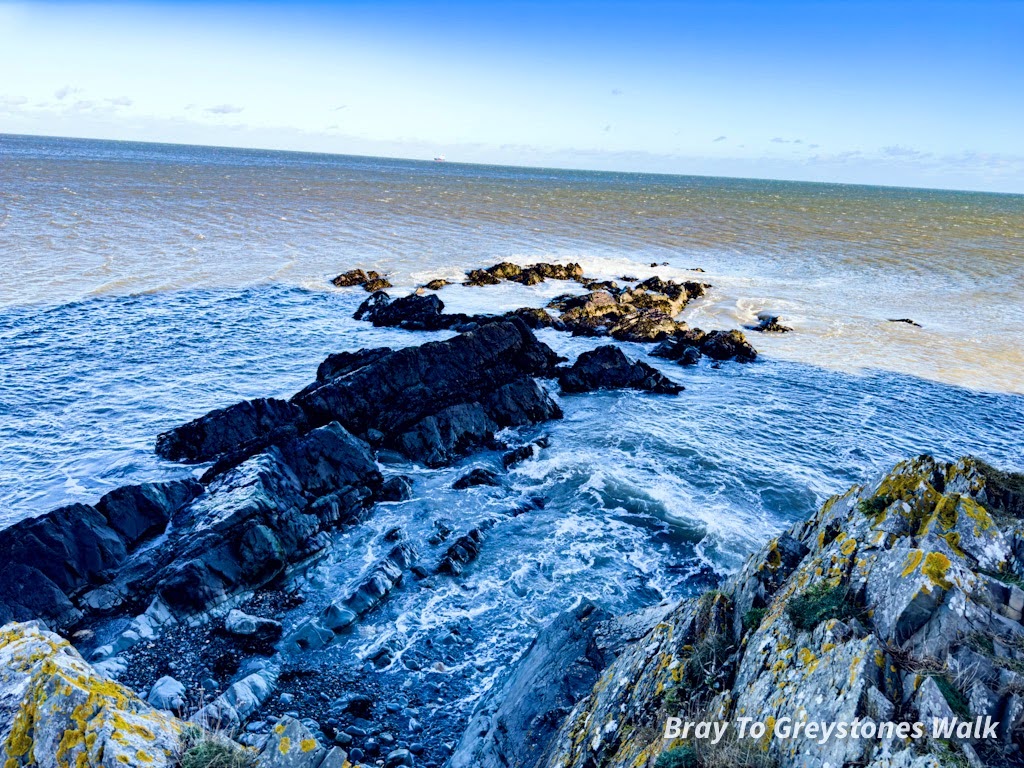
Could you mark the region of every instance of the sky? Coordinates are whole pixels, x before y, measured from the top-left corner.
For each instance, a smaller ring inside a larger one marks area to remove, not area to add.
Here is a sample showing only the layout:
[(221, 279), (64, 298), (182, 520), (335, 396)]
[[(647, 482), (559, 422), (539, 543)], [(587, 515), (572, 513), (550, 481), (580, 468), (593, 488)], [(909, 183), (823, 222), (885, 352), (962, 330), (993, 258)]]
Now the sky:
[(318, 3), (81, 2), (0, 2), (0, 133), (48, 135), (284, 149), (489, 163), (1024, 192), (1024, 0), (929, 2), (643, 2), (429, 2), (425, 0)]

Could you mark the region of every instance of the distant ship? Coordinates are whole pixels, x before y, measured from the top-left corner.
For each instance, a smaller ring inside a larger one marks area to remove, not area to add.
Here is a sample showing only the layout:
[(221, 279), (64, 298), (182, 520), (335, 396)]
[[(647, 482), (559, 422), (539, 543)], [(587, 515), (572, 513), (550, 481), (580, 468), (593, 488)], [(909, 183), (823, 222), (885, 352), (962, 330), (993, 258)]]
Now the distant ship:
[(444, 155), (434, 156), (434, 161), (437, 162), (446, 162), (446, 159)]

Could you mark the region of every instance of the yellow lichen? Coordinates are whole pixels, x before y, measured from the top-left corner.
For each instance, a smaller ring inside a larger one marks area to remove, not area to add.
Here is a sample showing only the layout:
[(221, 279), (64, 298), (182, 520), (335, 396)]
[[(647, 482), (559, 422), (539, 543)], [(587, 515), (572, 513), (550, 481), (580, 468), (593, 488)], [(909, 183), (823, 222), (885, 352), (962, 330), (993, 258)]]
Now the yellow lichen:
[(289, 737), (285, 736), (280, 739), (278, 748), (281, 754), (286, 754), (290, 751), (291, 747), (291, 741)]
[(916, 549), (910, 552), (907, 557), (901, 574), (904, 578), (910, 576), (916, 569), (921, 562), (924, 553), (920, 550)]
[(928, 577), (933, 584), (944, 589), (949, 589), (952, 583), (945, 578), (951, 565), (949, 558), (945, 555), (939, 552), (931, 552), (924, 558), (924, 564), (921, 569), (923, 574)]

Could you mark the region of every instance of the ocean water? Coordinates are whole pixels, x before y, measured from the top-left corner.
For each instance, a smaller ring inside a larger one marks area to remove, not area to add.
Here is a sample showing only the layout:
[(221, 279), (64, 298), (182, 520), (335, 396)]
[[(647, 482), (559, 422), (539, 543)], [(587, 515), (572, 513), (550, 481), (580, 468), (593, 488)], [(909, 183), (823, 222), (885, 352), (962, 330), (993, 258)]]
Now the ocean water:
[[(468, 466), (499, 461), (486, 453), (448, 470), (390, 467), (416, 476), (414, 501), (379, 506), (367, 525), (339, 536), (335, 553), (317, 577), (324, 600), (380, 553), (379, 533), (399, 524), (419, 541), (439, 514), (462, 531), (533, 494), (547, 497), (547, 507), (493, 527), (466, 577), (431, 590), (401, 589), (354, 634), (346, 652), (355, 664), (384, 642), (406, 649), (441, 625), (470, 619), (491, 638), (465, 659), (472, 699), (550, 615), (588, 596), (621, 611), (685, 593), (738, 566), (745, 554), (837, 493), (905, 457), (928, 451), (947, 458), (973, 452), (1004, 468), (1024, 470), (1024, 197), (763, 181), (522, 169), (257, 151), (0, 136), (0, 526), (72, 501), (88, 501), (123, 483), (176, 477), (196, 471), (153, 456), (156, 433), (249, 396), (289, 396), (313, 379), (317, 365), (328, 353), (369, 346), (416, 344), (446, 335), (375, 329), (350, 317), (366, 293), (329, 286), (331, 276), (356, 266), (387, 271), (399, 294), (433, 277), (459, 278), (466, 269), (500, 261), (578, 260), (593, 277), (650, 276), (706, 280), (714, 288), (681, 316), (704, 329), (742, 327), (763, 310), (776, 311), (795, 332), (777, 336), (749, 335), (762, 356), (756, 364), (683, 367), (650, 358), (644, 345), (622, 345), (687, 387), (677, 398), (619, 392), (560, 397), (566, 417), (521, 435), (549, 434), (552, 446), (513, 470), (504, 488), (452, 492), (447, 485)], [(543, 303), (577, 285), (551, 281), (537, 286), (447, 287), (439, 295), (453, 311), (494, 311)], [(542, 339), (571, 358), (593, 341), (544, 330)], [(907, 316), (923, 327), (886, 322)]]

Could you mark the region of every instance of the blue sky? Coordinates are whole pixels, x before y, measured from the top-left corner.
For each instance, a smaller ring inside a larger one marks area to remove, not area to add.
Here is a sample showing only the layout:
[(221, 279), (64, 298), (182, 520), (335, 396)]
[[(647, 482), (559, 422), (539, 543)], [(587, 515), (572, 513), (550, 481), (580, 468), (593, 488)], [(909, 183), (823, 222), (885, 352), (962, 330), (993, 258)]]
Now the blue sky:
[(511, 164), (818, 180), (1024, 192), (1024, 2), (578, 2), (381, 2), (261, 4), (155, 3), (0, 3), (0, 132), (179, 142), (428, 158)]

